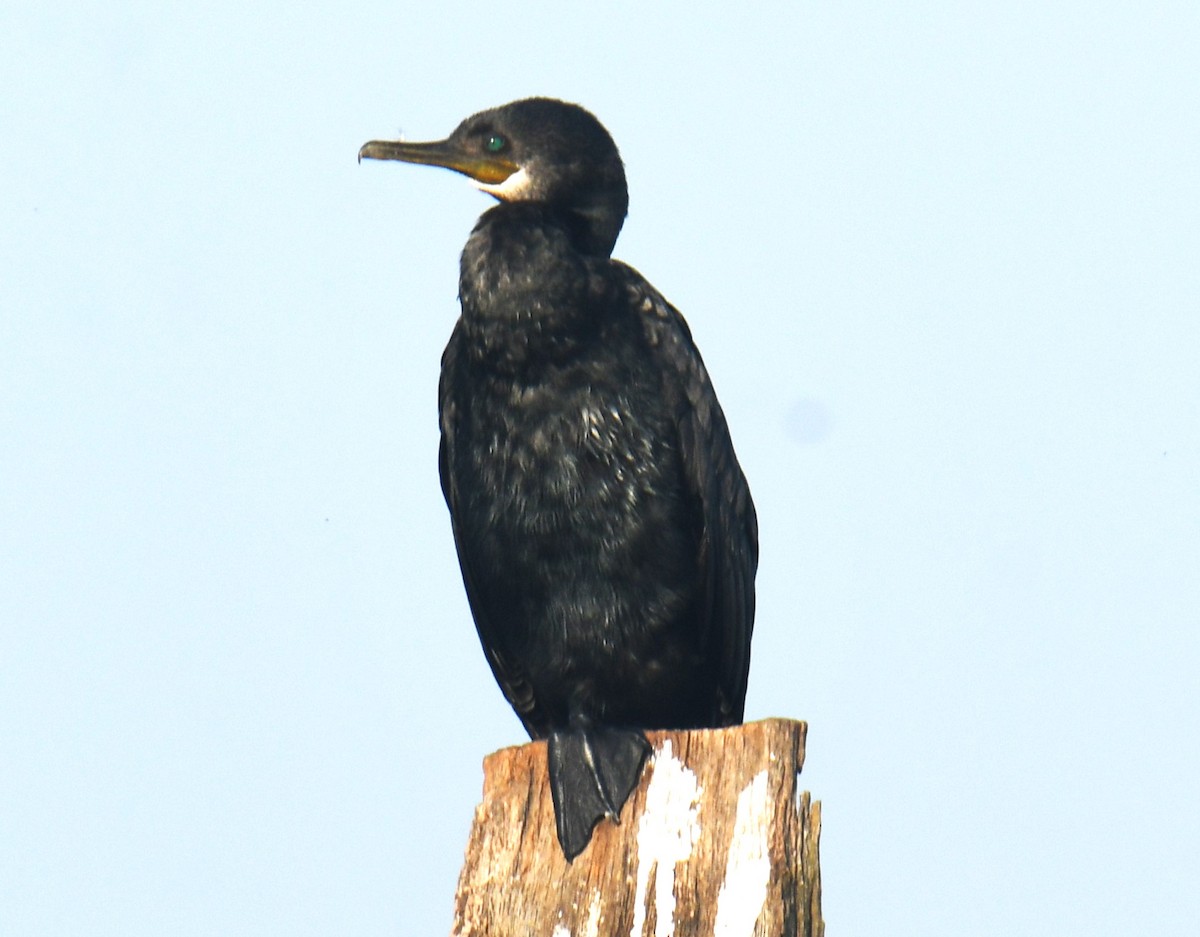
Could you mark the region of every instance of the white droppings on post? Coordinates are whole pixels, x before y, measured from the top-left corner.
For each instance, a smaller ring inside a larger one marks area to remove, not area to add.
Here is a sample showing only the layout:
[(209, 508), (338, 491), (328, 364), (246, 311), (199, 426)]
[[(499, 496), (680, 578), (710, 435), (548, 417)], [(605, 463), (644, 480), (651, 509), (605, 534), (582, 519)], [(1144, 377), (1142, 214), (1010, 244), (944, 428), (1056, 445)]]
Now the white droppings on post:
[(699, 801), (702, 791), (695, 774), (673, 755), (671, 740), (667, 739), (654, 756), (653, 773), (647, 789), (645, 806), (637, 832), (638, 865), (631, 937), (641, 937), (645, 921), (650, 876), (654, 873), (655, 937), (671, 937), (674, 933), (675, 893), (675, 865), (687, 860), (700, 836)]
[(599, 928), (601, 905), (601, 898), (599, 890), (593, 892), (592, 899), (590, 903), (588, 916), (584, 926), (583, 937), (599, 937)]
[[(601, 896), (599, 890), (594, 890), (589, 905), (587, 918), (583, 923), (583, 929), (579, 933), (579, 937), (599, 937), (599, 926), (601, 911)], [(566, 925), (560, 923), (555, 925), (551, 933), (551, 937), (576, 937)]]
[(738, 796), (734, 829), (729, 849), (724, 879), (718, 894), (714, 937), (751, 937), (758, 918), (765, 904), (770, 873), (769, 836), (773, 805), (768, 795), (767, 770), (762, 770)]

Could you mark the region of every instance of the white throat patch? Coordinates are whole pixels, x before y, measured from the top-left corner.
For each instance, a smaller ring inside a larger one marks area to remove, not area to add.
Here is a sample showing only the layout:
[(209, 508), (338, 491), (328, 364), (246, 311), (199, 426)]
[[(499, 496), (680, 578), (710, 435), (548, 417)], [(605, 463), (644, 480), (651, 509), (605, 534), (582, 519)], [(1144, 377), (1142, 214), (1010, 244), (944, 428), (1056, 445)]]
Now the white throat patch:
[(472, 179), (472, 184), (477, 188), (502, 200), (509, 201), (521, 200), (530, 194), (532, 190), (532, 181), (525, 168), (521, 167), (502, 182), (497, 184), (491, 184)]

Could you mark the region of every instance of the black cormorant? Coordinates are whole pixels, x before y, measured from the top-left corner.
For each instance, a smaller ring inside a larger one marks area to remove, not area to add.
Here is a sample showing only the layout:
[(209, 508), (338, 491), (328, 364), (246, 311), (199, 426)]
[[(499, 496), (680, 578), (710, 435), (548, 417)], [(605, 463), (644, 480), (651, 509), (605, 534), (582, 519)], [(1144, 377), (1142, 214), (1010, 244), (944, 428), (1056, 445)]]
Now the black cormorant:
[(469, 603), (486, 656), (497, 681), (532, 738), (549, 740), (548, 761), (559, 842), (569, 860), (585, 848), (600, 817), (617, 819), (650, 749), (641, 729), (719, 727), (741, 722), (747, 683), (758, 555), (755, 509), (707, 373), (683, 317), (637, 271), (610, 257), (628, 207), (623, 165), (611, 136), (592, 114), (577, 105), (536, 97), (487, 110), (464, 120), (447, 140), (431, 143), (368, 141), (358, 158), (399, 160), (456, 169), (500, 201), (480, 217), (462, 253), (459, 290), (462, 312), (443, 356), (439, 392), (440, 472)]

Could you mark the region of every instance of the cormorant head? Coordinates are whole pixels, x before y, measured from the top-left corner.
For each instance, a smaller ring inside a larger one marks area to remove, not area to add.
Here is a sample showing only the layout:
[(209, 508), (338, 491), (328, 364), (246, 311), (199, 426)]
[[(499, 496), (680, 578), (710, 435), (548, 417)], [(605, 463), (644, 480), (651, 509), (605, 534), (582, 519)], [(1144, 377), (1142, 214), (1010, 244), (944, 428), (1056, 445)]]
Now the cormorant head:
[(529, 98), (486, 110), (465, 119), (446, 140), (429, 143), (370, 141), (359, 150), (359, 158), (396, 160), (445, 167), (469, 176), (477, 187), (504, 202), (529, 202), (545, 204), (561, 214), (580, 247), (587, 252), (607, 256), (613, 249), (627, 210), (628, 198), (623, 166), (614, 141), (598, 120), (581, 106), (547, 98)]

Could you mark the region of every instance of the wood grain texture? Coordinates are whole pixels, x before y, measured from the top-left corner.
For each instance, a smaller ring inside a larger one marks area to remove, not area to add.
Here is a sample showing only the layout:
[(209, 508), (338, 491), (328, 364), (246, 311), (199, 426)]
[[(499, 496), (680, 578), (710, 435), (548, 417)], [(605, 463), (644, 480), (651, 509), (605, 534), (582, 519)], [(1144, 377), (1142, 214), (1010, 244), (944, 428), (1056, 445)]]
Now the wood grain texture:
[(586, 851), (567, 864), (557, 843), (546, 768), (545, 742), (500, 750), (485, 759), (484, 799), (477, 808), (455, 899), (454, 937), (709, 937), (823, 937), (819, 862), (820, 806), (797, 786), (804, 757), (805, 723), (774, 719), (725, 729), (647, 733), (655, 751), (617, 825), (602, 821)]

